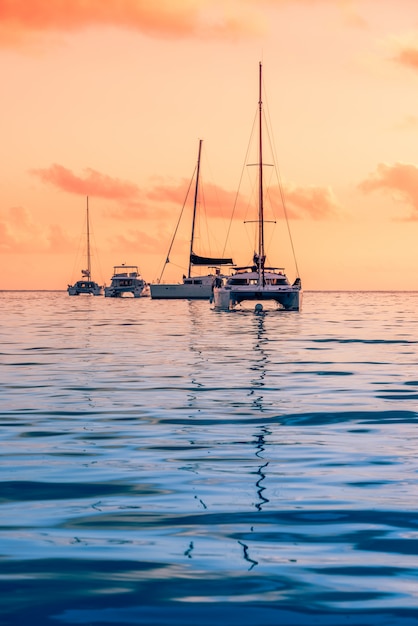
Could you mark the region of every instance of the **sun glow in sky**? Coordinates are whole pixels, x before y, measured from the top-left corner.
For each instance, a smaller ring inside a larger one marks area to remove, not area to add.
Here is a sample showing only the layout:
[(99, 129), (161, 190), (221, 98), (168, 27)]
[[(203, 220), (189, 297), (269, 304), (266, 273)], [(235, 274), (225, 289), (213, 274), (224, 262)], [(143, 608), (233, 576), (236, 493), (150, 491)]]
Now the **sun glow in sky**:
[[(89, 199), (93, 236), (93, 279), (109, 283), (114, 264), (138, 264), (147, 282), (159, 277), (197, 158), (198, 140), (203, 138), (202, 180), (209, 227), (217, 236), (215, 255), (222, 251), (234, 205), (258, 100), (258, 63), (262, 61), (266, 94), (264, 99), (272, 131), (297, 262), (304, 289), (418, 290), (418, 3), (414, 0), (129, 0), (33, 0), (26, 2), (0, 0), (0, 73), (2, 80), (0, 199), (0, 253), (2, 257), (1, 289), (62, 289), (78, 278), (84, 263), (78, 255), (84, 240), (86, 195)], [(253, 244), (242, 223), (246, 216), (242, 210), (235, 211), (227, 251), (239, 265), (250, 262)], [(269, 262), (285, 266), (291, 281), (297, 275), (286, 237), (286, 223), (280, 216), (274, 228), (279, 234)], [(168, 265), (164, 279), (179, 280), (187, 266), (187, 232), (180, 236), (182, 261)], [(271, 199), (279, 196), (272, 181)]]

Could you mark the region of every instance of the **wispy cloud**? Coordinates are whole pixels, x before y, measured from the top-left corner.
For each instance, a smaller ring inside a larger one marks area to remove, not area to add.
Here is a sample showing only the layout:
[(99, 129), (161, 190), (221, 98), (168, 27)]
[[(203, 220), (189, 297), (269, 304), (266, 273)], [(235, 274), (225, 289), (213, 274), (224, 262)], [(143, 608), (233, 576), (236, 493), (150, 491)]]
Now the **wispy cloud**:
[(30, 172), (39, 178), (42, 182), (50, 184), (64, 191), (75, 194), (86, 195), (115, 200), (124, 200), (137, 198), (139, 194), (139, 189), (135, 184), (115, 178), (110, 177), (90, 168), (84, 169), (84, 176), (78, 176), (68, 169), (58, 164), (54, 164), (50, 167), (45, 169), (34, 169)]
[(37, 224), (28, 210), (22, 207), (13, 207), (5, 211), (2, 211), (0, 215), (0, 253), (62, 253), (73, 249), (73, 243), (70, 239), (63, 231), (59, 225), (51, 225), (46, 229)]
[(416, 45), (401, 45), (396, 53), (393, 57), (394, 61), (401, 65), (416, 71), (418, 71), (418, 44)]
[(31, 38), (47, 33), (68, 32), (94, 27), (109, 26), (136, 30), (150, 36), (178, 38), (197, 36), (201, 37), (224, 38), (253, 35), (263, 30), (263, 20), (261, 14), (253, 0), (189, 0), (160, 0), (156, 2), (140, 0), (34, 0), (27, 1), (0, 0), (0, 41), (5, 45), (20, 44)]
[(311, 186), (303, 187), (297, 187), (288, 184), (283, 186), (283, 195), (278, 187), (274, 187), (270, 192), (270, 196), (274, 199), (274, 203), (279, 206), (282, 204), (282, 194), (285, 202), (287, 216), (292, 219), (306, 219), (321, 220), (338, 217), (341, 208), (334, 195), (333, 191), (328, 187)]
[(365, 23), (358, 10), (357, 0), (159, 0), (155, 1), (135, 0), (0, 0), (0, 46), (15, 46), (27, 44), (48, 35), (74, 32), (93, 27), (113, 27), (134, 30), (148, 36), (163, 38), (180, 38), (195, 37), (209, 39), (235, 39), (261, 36), (269, 27), (269, 20), (266, 14), (266, 7), (278, 9), (289, 4), (302, 4), (314, 6), (329, 3), (341, 8), (343, 17), (350, 26), (363, 27)]
[(116, 220), (154, 219), (158, 216), (164, 217), (168, 210), (165, 205), (176, 203), (180, 203), (185, 186), (181, 184), (176, 187), (165, 186), (161, 184), (142, 189), (133, 182), (113, 177), (91, 168), (85, 168), (81, 175), (59, 164), (54, 164), (47, 168), (39, 168), (30, 170), (31, 174), (37, 177), (42, 183), (53, 186), (57, 189), (72, 194), (100, 198), (112, 202), (104, 210), (104, 216)]
[[(183, 204), (192, 202), (194, 189), (186, 179), (167, 183), (159, 179), (147, 186), (142, 188), (132, 182), (112, 177), (87, 167), (80, 176), (60, 164), (54, 164), (48, 168), (31, 170), (31, 173), (44, 183), (54, 186), (62, 191), (73, 194), (100, 198), (113, 201), (113, 205), (106, 208), (104, 214), (111, 219), (120, 220), (148, 219), (153, 220), (165, 219), (170, 215), (172, 219), (175, 211), (180, 211)], [(338, 215), (340, 207), (331, 189), (327, 187), (312, 186), (300, 187), (285, 184), (283, 191), (288, 217), (294, 219), (310, 218), (316, 220), (332, 218)], [(235, 205), (234, 219), (243, 220), (248, 212), (249, 200), (244, 194), (228, 190), (212, 183), (201, 183), (199, 200), (200, 214), (212, 219), (229, 219)], [(269, 188), (269, 196), (274, 206), (282, 206), (282, 195), (278, 186)], [(274, 210), (278, 217), (284, 217), (284, 212)]]
[(359, 188), (366, 193), (380, 191), (392, 194), (397, 202), (405, 203), (410, 209), (410, 215), (402, 219), (408, 221), (418, 221), (418, 169), (415, 165), (402, 163), (396, 163), (392, 165), (382, 163), (378, 165), (376, 172), (372, 174), (366, 179), (359, 184)]
[[(159, 179), (153, 182), (149, 186), (142, 188), (132, 182), (113, 177), (90, 168), (86, 168), (80, 176), (69, 169), (59, 164), (54, 164), (47, 168), (32, 169), (30, 173), (38, 178), (42, 183), (51, 185), (60, 190), (68, 193), (105, 199), (113, 201), (114, 207), (108, 207), (105, 211), (105, 215), (114, 219), (121, 220), (144, 218), (157, 219), (164, 218), (176, 208), (180, 209), (185, 200), (189, 188), (189, 203), (193, 198), (193, 190), (190, 186), (190, 181), (183, 179), (177, 182), (166, 183)], [(200, 202), (204, 211), (213, 218), (221, 217), (225, 218), (229, 213), (233, 204), (235, 194), (211, 183), (201, 186)]]

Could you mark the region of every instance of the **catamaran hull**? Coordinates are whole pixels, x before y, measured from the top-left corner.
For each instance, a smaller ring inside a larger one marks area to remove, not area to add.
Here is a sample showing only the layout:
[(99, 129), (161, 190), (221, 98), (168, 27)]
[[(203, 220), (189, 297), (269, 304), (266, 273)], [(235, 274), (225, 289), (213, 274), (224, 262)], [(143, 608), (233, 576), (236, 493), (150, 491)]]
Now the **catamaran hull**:
[(253, 290), (220, 288), (214, 288), (213, 299), (214, 308), (221, 310), (227, 310), (231, 309), (245, 301), (261, 303), (268, 301), (272, 301), (276, 303), (280, 309), (288, 311), (300, 311), (302, 306), (302, 290), (291, 288), (278, 291), (266, 289)]
[(209, 300), (212, 296), (212, 285), (196, 284), (189, 285), (185, 284), (151, 284), (150, 288), (151, 298), (154, 299), (192, 299)]
[(102, 291), (98, 292), (94, 292), (90, 290), (86, 291), (68, 290), (68, 295), (73, 296), (85, 295), (102, 296), (103, 294), (103, 292)]
[(139, 298), (143, 296), (147, 295), (144, 290), (143, 286), (136, 288), (115, 288), (109, 287), (105, 289), (105, 297), (121, 298), (129, 295), (135, 298)]

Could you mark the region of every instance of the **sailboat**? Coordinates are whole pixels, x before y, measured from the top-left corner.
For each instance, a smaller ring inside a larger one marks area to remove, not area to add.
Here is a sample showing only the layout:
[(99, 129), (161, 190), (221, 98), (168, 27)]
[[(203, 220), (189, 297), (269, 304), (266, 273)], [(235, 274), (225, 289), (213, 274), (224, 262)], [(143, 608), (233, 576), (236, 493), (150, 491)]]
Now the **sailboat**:
[(67, 291), (70, 296), (76, 296), (84, 294), (98, 296), (103, 295), (103, 287), (98, 285), (91, 277), (91, 263), (90, 240), (89, 204), (87, 196), (86, 216), (87, 234), (87, 269), (81, 270), (82, 278), (74, 283), (73, 285), (68, 285)]
[[(212, 296), (214, 282), (220, 278), (220, 266), (225, 265), (233, 265), (232, 258), (216, 258), (198, 255), (194, 253), (196, 215), (199, 196), (200, 171), (202, 142), (200, 138), (198, 152), (192, 221), (189, 258), (187, 276), (183, 275), (182, 283), (169, 284), (161, 283), (161, 276), (159, 282), (150, 284), (150, 294), (152, 299), (205, 299), (209, 300)], [(214, 270), (208, 274), (196, 276), (192, 274), (194, 266), (201, 267), (205, 267)], [(175, 236), (174, 234), (166, 259), (165, 265), (170, 262), (169, 257)]]
[(262, 129), (263, 113), (262, 90), (262, 66), (260, 62), (259, 67), (258, 138), (258, 177), (259, 181), (258, 196), (257, 249), (254, 253), (251, 265), (236, 268), (234, 273), (221, 285), (213, 287), (213, 300), (214, 308), (227, 310), (235, 307), (245, 301), (257, 302), (255, 311), (263, 311), (263, 302), (272, 301), (277, 304), (278, 308), (290, 311), (300, 311), (302, 303), (302, 286), (300, 277), (297, 277), (292, 285), (284, 272), (284, 268), (266, 266), (266, 257), (264, 231), (265, 222), (264, 213), (263, 162), (263, 142)]

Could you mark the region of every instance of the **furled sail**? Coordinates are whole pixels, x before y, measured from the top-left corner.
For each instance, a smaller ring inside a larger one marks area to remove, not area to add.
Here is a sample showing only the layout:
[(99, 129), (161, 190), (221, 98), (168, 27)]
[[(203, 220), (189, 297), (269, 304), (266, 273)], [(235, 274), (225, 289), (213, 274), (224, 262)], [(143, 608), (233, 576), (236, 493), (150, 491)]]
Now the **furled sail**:
[(205, 257), (201, 256), (191, 253), (190, 257), (190, 261), (192, 265), (197, 265), (204, 266), (215, 267), (219, 265), (232, 265), (233, 263), (232, 258), (219, 258)]

